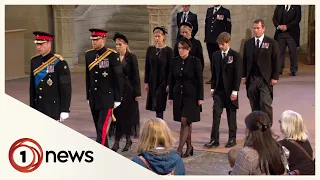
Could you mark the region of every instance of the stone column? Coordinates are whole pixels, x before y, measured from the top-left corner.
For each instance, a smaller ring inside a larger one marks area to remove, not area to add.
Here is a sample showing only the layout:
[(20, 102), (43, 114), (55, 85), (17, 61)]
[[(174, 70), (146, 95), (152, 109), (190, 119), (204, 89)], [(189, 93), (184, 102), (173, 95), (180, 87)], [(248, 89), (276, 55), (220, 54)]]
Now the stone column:
[(151, 6), (147, 6), (149, 13), (149, 44), (154, 44), (153, 37), (153, 29), (158, 26), (164, 26), (166, 27), (168, 31), (167, 38), (167, 45), (170, 46), (171, 46), (172, 42), (171, 41), (172, 34), (170, 33), (171, 31), (171, 13), (172, 9), (176, 6), (170, 5), (149, 5)]
[(307, 52), (307, 64), (311, 65), (315, 65), (315, 6), (313, 5), (309, 5), (309, 9), (308, 24), (308, 35)]
[(72, 67), (73, 69), (73, 64), (79, 61), (78, 60), (76, 53), (75, 30), (75, 5), (53, 5), (54, 25), (54, 30), (55, 38), (54, 42), (55, 46), (55, 53), (60, 54), (68, 63), (71, 69)]

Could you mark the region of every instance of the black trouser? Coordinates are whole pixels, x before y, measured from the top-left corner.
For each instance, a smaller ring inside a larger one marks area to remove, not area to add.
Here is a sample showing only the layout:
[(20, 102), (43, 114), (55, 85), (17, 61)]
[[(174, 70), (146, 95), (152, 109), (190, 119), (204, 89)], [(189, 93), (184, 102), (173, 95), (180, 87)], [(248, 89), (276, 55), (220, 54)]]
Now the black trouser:
[(108, 109), (102, 110), (97, 110), (91, 109), (91, 111), (93, 118), (96, 130), (97, 136), (96, 141), (101, 144), (109, 148), (107, 136), (108, 129), (112, 120), (111, 117), (112, 113), (112, 109), (106, 110)]
[(281, 65), (280, 72), (282, 72), (284, 68), (285, 62), (285, 56), (286, 48), (288, 45), (289, 50), (290, 62), (290, 71), (293, 72), (297, 72), (298, 70), (298, 61), (297, 46), (296, 42), (290, 34), (289, 32), (283, 32), (285, 33), (280, 33), (277, 38), (278, 43), (279, 45), (281, 61)]
[(237, 109), (236, 108), (232, 103), (230, 99), (230, 95), (229, 97), (225, 92), (218, 90), (214, 92), (214, 96), (213, 98), (214, 102), (213, 109), (213, 121), (211, 133), (211, 140), (215, 140), (215, 141), (219, 142), (219, 130), (221, 115), (223, 111), (223, 108), (226, 108), (228, 125), (229, 129), (229, 139), (236, 139), (237, 124), (236, 119), (236, 113)]
[(252, 76), (249, 80), (250, 85), (248, 88), (248, 96), (250, 103), (252, 111), (258, 111), (256, 110), (262, 111), (268, 114), (269, 117), (271, 122), (271, 126), (272, 126), (273, 120), (273, 113), (272, 104), (273, 98), (272, 100), (271, 92), (266, 81), (265, 81), (263, 77), (259, 77)]
[[(210, 69), (212, 74), (212, 57), (213, 53), (219, 50), (220, 49), (218, 44), (216, 43), (206, 43), (208, 54), (210, 62)], [(211, 80), (211, 77), (210, 78)]]

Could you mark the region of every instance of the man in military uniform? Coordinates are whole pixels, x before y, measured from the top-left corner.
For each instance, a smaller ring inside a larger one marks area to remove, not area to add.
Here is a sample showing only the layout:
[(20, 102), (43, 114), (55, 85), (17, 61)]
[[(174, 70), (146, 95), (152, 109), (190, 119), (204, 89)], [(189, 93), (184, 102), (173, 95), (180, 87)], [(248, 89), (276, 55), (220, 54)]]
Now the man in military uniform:
[(108, 128), (111, 122), (110, 118), (113, 113), (113, 109), (119, 106), (121, 101), (122, 89), (122, 81), (123, 75), (122, 68), (120, 60), (119, 55), (115, 50), (111, 49), (105, 47), (105, 43), (107, 31), (99, 29), (89, 29), (91, 35), (92, 45), (93, 49), (89, 50), (85, 53), (86, 65), (86, 89), (87, 99), (89, 103), (95, 126), (97, 135), (96, 141), (109, 148), (107, 137)]
[[(220, 5), (213, 5), (215, 6), (207, 9), (207, 10), (205, 22), (205, 38), (204, 42), (206, 42), (206, 43), (208, 54), (210, 61), (210, 67), (212, 67), (212, 57), (213, 53), (219, 50), (219, 46), (216, 41), (218, 36), (223, 32), (227, 32), (231, 35), (231, 26), (232, 28), (231, 22), (230, 11)], [(210, 80), (205, 83), (207, 84), (211, 84), (211, 80)], [(211, 73), (213, 73), (212, 70), (211, 68)]]
[(58, 121), (62, 122), (69, 117), (71, 97), (71, 77), (69, 68), (68, 64), (60, 55), (52, 53), (51, 48), (54, 35), (44, 32), (36, 31), (32, 33), (36, 36), (34, 42), (36, 45), (36, 49), (39, 54), (31, 58), (30, 73), (30, 106), (35, 109)]

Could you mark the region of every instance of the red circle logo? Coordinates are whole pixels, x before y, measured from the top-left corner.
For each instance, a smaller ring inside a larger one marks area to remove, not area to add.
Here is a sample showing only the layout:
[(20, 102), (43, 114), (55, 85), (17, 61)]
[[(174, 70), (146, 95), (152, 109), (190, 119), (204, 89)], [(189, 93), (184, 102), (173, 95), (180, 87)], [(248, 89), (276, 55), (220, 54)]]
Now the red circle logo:
[[(11, 164), (16, 170), (24, 173), (28, 173), (33, 171), (37, 169), (41, 164), (43, 159), (43, 151), (39, 143), (32, 139), (28, 138), (23, 138), (14, 142), (10, 148), (9, 153), (9, 160)], [(14, 159), (14, 153), (19, 147), (24, 147), (29, 149), (32, 153), (33, 155), (31, 163), (26, 166), (21, 166), (16, 163)]]

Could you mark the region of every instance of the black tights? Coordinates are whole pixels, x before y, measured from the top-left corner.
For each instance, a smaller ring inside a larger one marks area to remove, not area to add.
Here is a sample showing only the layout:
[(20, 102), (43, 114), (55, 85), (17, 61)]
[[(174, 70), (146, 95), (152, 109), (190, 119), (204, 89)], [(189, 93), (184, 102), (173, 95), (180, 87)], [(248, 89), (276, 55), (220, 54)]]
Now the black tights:
[(156, 117), (159, 118), (163, 119), (163, 111), (156, 111)]
[(192, 128), (191, 124), (188, 124), (187, 119), (186, 117), (182, 117), (181, 120), (180, 138), (180, 140), (179, 145), (177, 151), (177, 152), (181, 154), (182, 154), (182, 150), (185, 143), (187, 143), (187, 151), (192, 148), (191, 142), (191, 138)]

